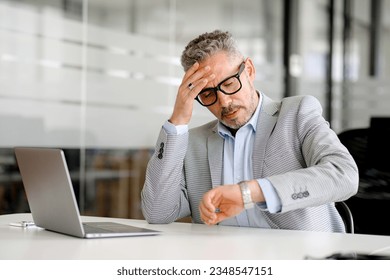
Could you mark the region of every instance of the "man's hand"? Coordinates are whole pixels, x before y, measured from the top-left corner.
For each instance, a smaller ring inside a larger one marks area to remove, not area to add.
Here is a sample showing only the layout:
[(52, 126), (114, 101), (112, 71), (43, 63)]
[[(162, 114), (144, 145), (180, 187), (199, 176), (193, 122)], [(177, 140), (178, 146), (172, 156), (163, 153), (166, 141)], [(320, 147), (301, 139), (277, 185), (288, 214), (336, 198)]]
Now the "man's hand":
[[(205, 224), (212, 225), (216, 224), (228, 218), (234, 217), (240, 213), (244, 210), (244, 206), (241, 192), (240, 187), (237, 183), (233, 185), (225, 185), (216, 187), (205, 193), (199, 207), (201, 219)], [(247, 182), (251, 191), (252, 201), (257, 202), (264, 202), (264, 196), (261, 189), (256, 180), (252, 180)]]
[(235, 216), (241, 212), (244, 208), (243, 202), (239, 185), (224, 185), (212, 189), (204, 195), (199, 207), (200, 212), (202, 221), (206, 224), (211, 225), (215, 224), (227, 218)]
[(181, 85), (179, 87), (178, 92), (175, 103), (174, 110), (170, 119), (169, 120), (172, 124), (177, 125), (181, 125), (188, 124), (192, 116), (193, 107), (194, 99), (198, 94), (207, 84), (207, 83), (215, 78), (215, 74), (210, 74), (211, 66), (207, 66), (200, 68), (197, 61), (185, 74), (182, 81)]

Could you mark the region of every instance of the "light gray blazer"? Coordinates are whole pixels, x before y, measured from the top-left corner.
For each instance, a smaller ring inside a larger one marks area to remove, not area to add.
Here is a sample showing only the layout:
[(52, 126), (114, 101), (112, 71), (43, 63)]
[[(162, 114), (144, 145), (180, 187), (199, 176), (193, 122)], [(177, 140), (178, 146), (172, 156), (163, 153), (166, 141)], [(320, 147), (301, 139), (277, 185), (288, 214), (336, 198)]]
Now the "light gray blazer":
[[(289, 97), (277, 102), (262, 94), (263, 102), (258, 121), (253, 152), (253, 169), (254, 179), (265, 178), (272, 183), (281, 201), (282, 208), (280, 213), (272, 214), (255, 206), (256, 215), (262, 215), (272, 228), (303, 230), (345, 232), (344, 225), (334, 205), (335, 201), (345, 200), (356, 193), (358, 188), (358, 172), (356, 164), (346, 148), (341, 143), (322, 116), (322, 109), (318, 100), (311, 96), (299, 96)], [(214, 186), (222, 185), (223, 151), (224, 142), (217, 132), (217, 120), (193, 129), (183, 135), (168, 135), (162, 128), (157, 142), (155, 152), (150, 161), (147, 168), (145, 185), (142, 191), (142, 209), (145, 219), (151, 223), (169, 223), (183, 217), (191, 216), (194, 223), (202, 223), (198, 207), (203, 195)]]

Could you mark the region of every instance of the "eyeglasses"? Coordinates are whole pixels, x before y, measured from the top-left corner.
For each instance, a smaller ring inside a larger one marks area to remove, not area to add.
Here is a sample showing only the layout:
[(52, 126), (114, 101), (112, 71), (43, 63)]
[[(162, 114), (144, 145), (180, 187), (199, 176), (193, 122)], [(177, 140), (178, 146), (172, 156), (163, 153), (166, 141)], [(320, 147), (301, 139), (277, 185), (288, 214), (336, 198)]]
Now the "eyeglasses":
[(220, 91), (226, 95), (232, 95), (238, 92), (242, 88), (242, 84), (240, 78), (241, 74), (245, 68), (245, 62), (242, 62), (239, 69), (238, 73), (227, 78), (220, 82), (216, 87), (203, 89), (197, 96), (195, 99), (202, 105), (207, 107), (212, 105), (217, 102), (218, 97), (217, 92)]

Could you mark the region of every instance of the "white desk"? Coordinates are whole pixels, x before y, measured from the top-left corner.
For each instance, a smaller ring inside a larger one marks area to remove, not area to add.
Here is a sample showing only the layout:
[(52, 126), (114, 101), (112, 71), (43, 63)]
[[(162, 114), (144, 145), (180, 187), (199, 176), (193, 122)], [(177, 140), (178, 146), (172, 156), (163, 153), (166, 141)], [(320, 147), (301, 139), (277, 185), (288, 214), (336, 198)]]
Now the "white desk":
[(88, 260), (107, 259), (167, 260), (180, 259), (188, 260), (217, 259), (221, 260), (248, 259), (288, 260), (295, 259), (303, 259), (307, 256), (316, 257), (324, 257), (337, 252), (347, 252), (372, 253), (390, 255), (390, 236), (358, 235), (312, 232), (230, 227), (201, 225), (197, 224), (176, 223), (165, 225), (149, 225), (146, 221), (136, 220), (89, 217), (83, 217), (83, 221), (113, 221), (158, 230), (164, 232), (158, 236), (99, 239), (81, 239), (47, 231), (37, 227), (23, 228), (9, 226), (9, 222), (14, 222), (32, 219), (30, 214), (0, 215), (0, 259), (7, 260), (34, 259), (75, 260), (90, 259)]

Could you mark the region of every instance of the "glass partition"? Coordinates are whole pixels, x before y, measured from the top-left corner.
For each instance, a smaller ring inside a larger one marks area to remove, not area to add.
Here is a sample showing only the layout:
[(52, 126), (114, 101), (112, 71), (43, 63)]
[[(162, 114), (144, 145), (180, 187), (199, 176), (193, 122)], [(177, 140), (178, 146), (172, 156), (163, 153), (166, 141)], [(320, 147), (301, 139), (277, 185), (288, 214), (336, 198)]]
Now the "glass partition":
[[(274, 99), (282, 99), (284, 88), (283, 41), (284, 1), (254, 0), (220, 0), (216, 1), (168, 0), (159, 1), (147, 0), (0, 0), (0, 214), (29, 211), (13, 152), (14, 146), (58, 147), (64, 149), (82, 214), (119, 217), (142, 218), (139, 195), (143, 185), (146, 166), (163, 122), (171, 115), (177, 90), (184, 73), (180, 65), (180, 55), (187, 42), (199, 34), (216, 29), (229, 30), (234, 34), (245, 56), (253, 58), (256, 68), (256, 88)], [(334, 23), (332, 127), (338, 132), (351, 128), (368, 127), (371, 116), (388, 116), (390, 100), (389, 68), (390, 54), (387, 50), (390, 44), (390, 1), (381, 1), (378, 49), (379, 54), (378, 75), (369, 75), (370, 57), (371, 1), (354, 0), (350, 1), (335, 1)], [(310, 94), (318, 98), (326, 111), (327, 89), (326, 76), (329, 47), (329, 0), (299, 0), (298, 45), (294, 71), (298, 79), (296, 94)], [(196, 103), (190, 128), (214, 119), (208, 110)], [(345, 3), (350, 3), (350, 33), (345, 41)]]
[[(106, 0), (26, 0), (14, 1), (0, 0), (0, 127), (2, 134), (0, 138), (0, 214), (29, 211), (20, 177), (13, 154), (13, 146), (58, 147), (64, 149), (81, 213), (87, 215), (141, 218), (139, 194), (143, 184), (146, 166), (163, 122), (170, 116), (174, 103), (178, 86), (184, 73), (179, 62), (182, 49), (189, 40), (204, 32), (220, 29), (231, 31), (238, 40), (245, 55), (252, 57), (257, 68), (257, 88), (274, 98), (280, 98), (282, 87), (282, 1), (253, 0), (235, 1), (200, 1)], [(209, 111), (196, 103), (190, 127), (197, 126), (213, 119)]]

